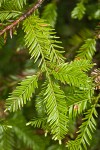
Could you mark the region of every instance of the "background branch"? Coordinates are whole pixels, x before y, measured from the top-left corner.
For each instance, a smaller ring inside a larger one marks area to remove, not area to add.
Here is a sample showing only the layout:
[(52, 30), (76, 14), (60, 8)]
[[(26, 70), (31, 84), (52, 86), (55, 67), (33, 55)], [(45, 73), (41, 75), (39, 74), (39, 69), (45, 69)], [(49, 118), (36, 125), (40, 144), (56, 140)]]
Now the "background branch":
[(0, 35), (4, 34), (6, 31), (10, 30), (20, 22), (22, 21), (32, 14), (35, 10), (39, 8), (43, 1), (44, 0), (38, 0), (38, 2), (29, 10), (16, 20), (9, 25), (4, 28), (4, 29), (0, 31)]

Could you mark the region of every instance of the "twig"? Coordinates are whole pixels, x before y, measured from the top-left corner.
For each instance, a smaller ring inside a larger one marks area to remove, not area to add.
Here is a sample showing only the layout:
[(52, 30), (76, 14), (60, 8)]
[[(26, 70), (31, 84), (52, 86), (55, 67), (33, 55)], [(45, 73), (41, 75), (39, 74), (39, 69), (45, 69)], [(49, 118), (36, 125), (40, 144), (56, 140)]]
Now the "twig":
[(38, 2), (29, 10), (16, 20), (9, 25), (4, 28), (4, 29), (0, 31), (0, 35), (4, 34), (6, 31), (10, 30), (14, 27), (20, 22), (24, 20), (29, 16), (38, 8), (39, 8), (43, 1), (44, 0), (38, 0)]

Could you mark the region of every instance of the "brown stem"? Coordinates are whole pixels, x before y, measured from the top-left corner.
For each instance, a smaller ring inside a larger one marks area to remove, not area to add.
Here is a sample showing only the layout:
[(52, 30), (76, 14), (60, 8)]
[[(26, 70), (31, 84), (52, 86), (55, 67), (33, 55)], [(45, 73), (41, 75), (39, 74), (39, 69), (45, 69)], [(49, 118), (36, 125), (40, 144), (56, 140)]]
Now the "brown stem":
[(0, 31), (0, 35), (4, 34), (6, 31), (10, 30), (20, 22), (27, 18), (29, 16), (38, 8), (39, 8), (43, 1), (44, 0), (38, 0), (38, 2), (29, 10), (16, 20), (9, 25), (4, 28), (4, 29)]

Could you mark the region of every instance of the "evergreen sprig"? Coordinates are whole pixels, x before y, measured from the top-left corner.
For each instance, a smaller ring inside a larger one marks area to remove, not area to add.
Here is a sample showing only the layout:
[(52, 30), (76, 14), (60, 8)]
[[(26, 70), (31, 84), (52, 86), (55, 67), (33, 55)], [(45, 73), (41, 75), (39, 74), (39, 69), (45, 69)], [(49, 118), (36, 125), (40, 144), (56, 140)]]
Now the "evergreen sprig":
[(68, 113), (69, 111), (69, 116), (70, 118), (74, 118), (79, 114), (80, 114), (84, 111), (85, 111), (89, 103), (90, 104), (91, 102), (91, 98), (93, 95), (93, 90), (88, 89), (90, 90), (85, 89), (84, 91), (84, 89), (82, 90), (78, 88), (72, 87), (67, 87), (66, 90), (66, 101), (68, 108), (69, 106)]
[(22, 15), (22, 13), (18, 11), (14, 11), (10, 10), (12, 11), (8, 10), (4, 10), (6, 11), (0, 11), (0, 19), (2, 23), (3, 21), (9, 19), (7, 20), (12, 19), (13, 19), (20, 15), (21, 13)]
[(72, 12), (71, 16), (72, 18), (81, 20), (83, 17), (85, 13), (86, 9), (84, 6), (85, 5), (81, 2), (79, 3), (77, 3), (77, 4), (73, 11)]
[[(23, 112), (15, 112), (14, 116), (13, 117), (9, 119), (9, 122), (12, 126), (12, 130), (9, 132), (13, 131), (12, 132), (13, 141), (15, 142), (14, 145), (15, 146), (16, 146), (16, 150), (17, 149), (20, 149), (22, 146), (26, 148), (34, 150), (33, 149), (39, 150), (40, 146), (42, 148), (44, 147), (43, 142), (43, 141), (38, 135), (34, 135), (33, 132), (33, 130), (27, 126), (26, 125), (26, 120), (22, 113)], [(12, 144), (11, 145), (13, 144), (9, 142), (8, 144)], [(15, 147), (13, 147), (14, 150), (15, 148)], [(17, 138), (17, 143), (16, 141)], [(39, 142), (39, 147), (38, 145)], [(7, 150), (7, 146), (6, 149)], [(21, 144), (18, 144), (19, 143)]]
[(13, 150), (14, 146), (14, 137), (12, 132), (11, 129), (7, 129), (6, 131), (2, 132), (0, 130), (0, 142), (1, 140), (0, 145), (0, 149), (3, 150)]
[(26, 0), (0, 0), (0, 7), (4, 7), (2, 8), (6, 7), (6, 9), (8, 5), (8, 9), (10, 4), (11, 8), (15, 9), (20, 10), (24, 7), (25, 4), (26, 6)]
[(26, 6), (26, 0), (11, 0), (12, 4), (13, 2), (17, 9), (18, 8), (20, 11), (24, 6), (25, 4)]
[(44, 60), (48, 60), (52, 62), (56, 63), (58, 62), (59, 64), (62, 60), (63, 62), (63, 58), (60, 51), (58, 51), (58, 49), (63, 48), (57, 44), (62, 43), (56, 40), (58, 38), (55, 36), (55, 32), (51, 29), (49, 25), (44, 22), (44, 20), (40, 19), (36, 16), (31, 16), (31, 17), (26, 19), (23, 24), (23, 27), (26, 34), (25, 37), (25, 41), (26, 45), (29, 49), (29, 53), (31, 54), (31, 58), (34, 58), (35, 63), (41, 56), (41, 58), (40, 65), (43, 61), (44, 63)]
[(1, 140), (0, 145), (0, 149), (3, 150), (7, 150), (5, 149), (9, 150), (12, 150), (14, 146), (14, 143), (12, 130), (12, 126), (6, 121), (1, 120), (0, 123), (0, 142)]
[(47, 119), (47, 117), (46, 117), (42, 116), (44, 117), (35, 118), (31, 120), (31, 121), (26, 124), (27, 125), (31, 125), (38, 128), (42, 127), (42, 128), (46, 127)]
[(96, 50), (96, 43), (95, 39), (88, 39), (86, 40), (85, 41), (85, 42), (80, 48), (76, 57), (83, 58), (84, 59), (91, 60)]
[(85, 68), (87, 67), (91, 68), (90, 67), (90, 65), (88, 66), (87, 65), (86, 61), (83, 61), (83, 64), (79, 63), (82, 61), (76, 61), (74, 62), (69, 63), (71, 64), (65, 63), (66, 64), (61, 64), (54, 69), (52, 73), (53, 73), (53, 75), (56, 79), (61, 81), (61, 82), (65, 84), (66, 83), (73, 86), (78, 87), (80, 87), (80, 89), (86, 88), (88, 88), (86, 89), (91, 88), (91, 79), (83, 72), (87, 70), (89, 70)]
[(7, 100), (6, 105), (6, 110), (13, 111), (13, 112), (22, 107), (23, 107), (24, 103), (25, 105), (27, 101), (29, 101), (32, 96), (32, 95), (35, 91), (35, 90), (38, 86), (37, 82), (38, 80), (37, 76), (35, 75), (31, 76), (29, 76), (24, 80), (20, 83), (20, 86), (17, 86), (17, 87), (12, 93)]
[(72, 87), (67, 87), (66, 92), (66, 97), (67, 105), (70, 106), (76, 104), (77, 104), (83, 101), (88, 101), (86, 100), (90, 101), (92, 94), (93, 94), (92, 91), (86, 90), (82, 90), (78, 88)]
[[(43, 75), (43, 79), (40, 83), (38, 74), (26, 77), (26, 79), (21, 82), (8, 98), (6, 102), (6, 111), (15, 112), (26, 104), (32, 97), (32, 95), (38, 87), (38, 83), (42, 84), (34, 103), (36, 111), (36, 115), (33, 120), (27, 123), (27, 125), (31, 125), (35, 127), (42, 128), (47, 132), (49, 131), (52, 135), (52, 139), (58, 140), (61, 145), (61, 141), (65, 136), (68, 132), (68, 128), (71, 126), (68, 126), (69, 120), (75, 118), (77, 115), (88, 109), (85, 115), (82, 125), (80, 126), (79, 133), (75, 141), (68, 141), (68, 150), (80, 150), (87, 149), (87, 145), (89, 145), (92, 134), (96, 127), (95, 118), (97, 114), (95, 107), (97, 105), (91, 105), (93, 104), (92, 100), (94, 89), (91, 77), (88, 76), (88, 72), (93, 66), (91, 61), (96, 50), (96, 43), (95, 39), (86, 39), (84, 44), (80, 48), (76, 57), (73, 61), (64, 63), (64, 58), (62, 54), (63, 53), (60, 40), (59, 41), (55, 31), (52, 27), (54, 27), (56, 20), (57, 14), (56, 9), (57, 7), (55, 3), (49, 3), (44, 9), (41, 20), (36, 14), (35, 10), (40, 7), (43, 0), (38, 0), (36, 4), (30, 9), (23, 14), (21, 10), (24, 10), (24, 5), (26, 5), (26, 0), (9, 0), (9, 2), (6, 0), (1, 0), (0, 3), (1, 8), (0, 9), (0, 20), (4, 23), (5, 21), (9, 22), (9, 19), (17, 18), (17, 19), (0, 31), (0, 36), (8, 31), (12, 31), (14, 27), (23, 21), (22, 27), (22, 29), (25, 33), (24, 40), (25, 38), (25, 45), (29, 51), (34, 63), (38, 62), (38, 68)], [(13, 144), (14, 140), (13, 139), (14, 133), (19, 140), (20, 140), (30, 148), (35, 149), (35, 143), (28, 132), (29, 128), (25, 127), (26, 123), (23, 118), (21, 118), (24, 123), (21, 127), (21, 122), (18, 122), (20, 125), (16, 125), (14, 122), (11, 132), (11, 137), (9, 133), (10, 129), (7, 125), (7, 135), (6, 135), (2, 126), (0, 126), (1, 131), (1, 135), (0, 137), (2, 141), (0, 146), (5, 148), (5, 143), (8, 142), (8, 150), (12, 150), (11, 142), (9, 145), (8, 137), (10, 136), (11, 139), (9, 139)], [(85, 13), (86, 9), (83, 3), (79, 2), (72, 12), (72, 18), (81, 20)], [(83, 41), (78, 38), (78, 39), (79, 45)], [(0, 42), (1, 47), (3, 39), (1, 37)], [(87, 38), (83, 35), (83, 39)], [(18, 19), (18, 17), (21, 13), (21, 15)], [(88, 104), (90, 108), (89, 110), (88, 108)], [(43, 20), (46, 19), (47, 21)]]
[(67, 132), (68, 131), (67, 127), (68, 129), (68, 124), (67, 111), (67, 107), (64, 94), (63, 92), (58, 85), (52, 82), (53, 83), (47, 83), (47, 86), (44, 88), (46, 88), (46, 92), (44, 94), (45, 97), (44, 102), (46, 106), (47, 115), (48, 115), (47, 121), (49, 124), (51, 128), (51, 132), (53, 135), (53, 139), (57, 140), (58, 138), (59, 142), (64, 136)]
[(92, 138), (92, 134), (96, 129), (96, 124), (95, 117), (97, 117), (97, 112), (95, 108), (96, 104), (92, 105), (91, 108), (84, 114), (86, 115), (84, 119), (83, 118), (83, 122), (82, 125), (78, 128), (80, 128), (78, 132), (79, 133), (75, 141), (69, 141), (68, 144), (68, 149), (71, 150), (87, 150), (87, 145), (90, 145), (90, 141)]

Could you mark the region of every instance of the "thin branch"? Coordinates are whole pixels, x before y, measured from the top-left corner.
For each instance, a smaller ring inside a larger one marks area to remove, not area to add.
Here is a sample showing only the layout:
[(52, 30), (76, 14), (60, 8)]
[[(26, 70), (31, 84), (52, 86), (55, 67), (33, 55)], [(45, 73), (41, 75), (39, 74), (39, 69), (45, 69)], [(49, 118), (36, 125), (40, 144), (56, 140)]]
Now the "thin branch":
[(9, 30), (10, 30), (22, 21), (24, 20), (29, 16), (38, 8), (39, 8), (43, 1), (44, 0), (38, 0), (38, 2), (29, 10), (16, 20), (13, 22), (11, 22), (13, 23), (7, 26), (2, 30), (0, 31), (0, 35), (1, 35), (8, 31)]

